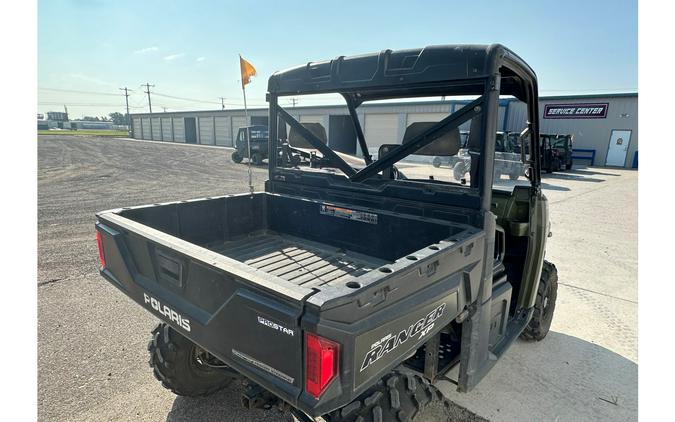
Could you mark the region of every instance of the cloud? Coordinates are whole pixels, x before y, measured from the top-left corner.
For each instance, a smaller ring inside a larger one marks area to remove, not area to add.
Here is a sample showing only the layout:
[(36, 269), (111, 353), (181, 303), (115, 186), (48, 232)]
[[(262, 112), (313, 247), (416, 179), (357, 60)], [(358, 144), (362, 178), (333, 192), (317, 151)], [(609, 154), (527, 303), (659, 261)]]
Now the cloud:
[(158, 47), (154, 46), (150, 46), (152, 47), (148, 47), (144, 48), (134, 51), (134, 54), (144, 54), (152, 52), (158, 51)]
[(177, 54), (172, 54), (164, 57), (164, 60), (170, 61), (173, 60), (180, 58), (184, 56), (184, 53), (175, 53)]
[(198, 62), (201, 62), (205, 61), (206, 58), (202, 56), (203, 57), (199, 57), (195, 60)]

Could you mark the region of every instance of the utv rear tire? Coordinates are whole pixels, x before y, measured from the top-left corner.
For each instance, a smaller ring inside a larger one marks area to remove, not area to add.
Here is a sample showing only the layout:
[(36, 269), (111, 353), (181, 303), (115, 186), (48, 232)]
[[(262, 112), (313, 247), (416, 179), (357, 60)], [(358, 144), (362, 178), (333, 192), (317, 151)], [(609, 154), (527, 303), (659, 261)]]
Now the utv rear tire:
[(154, 375), (163, 386), (179, 396), (197, 397), (208, 395), (228, 385), (234, 379), (229, 375), (224, 374), (222, 370), (205, 365), (199, 362), (196, 357), (200, 348), (165, 323), (160, 323), (152, 332), (152, 339), (147, 346), (150, 354), (149, 364), (153, 370)]
[(256, 166), (260, 166), (262, 163), (262, 157), (260, 154), (256, 153), (255, 152), (252, 156), (251, 161), (252, 159), (252, 164)]
[(437, 388), (419, 375), (409, 374), (394, 370), (379, 381), (372, 387), (364, 392), (355, 401), (322, 417), (328, 422), (357, 422), (410, 421), (419, 420), (427, 406), (434, 402), (443, 401), (447, 406), (448, 402)]
[(234, 151), (231, 156), (233, 162), (237, 163), (241, 163), (243, 159), (244, 158), (240, 155), (238, 151)]
[(544, 261), (541, 276), (534, 308), (534, 313), (528, 325), (521, 335), (521, 339), (539, 341), (545, 338), (550, 329), (556, 303), (558, 284), (558, 278), (556, 266), (548, 261)]

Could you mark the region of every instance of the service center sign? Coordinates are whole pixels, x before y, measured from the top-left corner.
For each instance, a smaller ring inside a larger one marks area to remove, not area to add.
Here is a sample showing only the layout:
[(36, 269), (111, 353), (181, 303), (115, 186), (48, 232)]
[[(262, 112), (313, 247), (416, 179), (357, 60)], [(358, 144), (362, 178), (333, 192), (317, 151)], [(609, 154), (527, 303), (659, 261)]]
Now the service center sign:
[(608, 110), (608, 103), (588, 103), (586, 104), (546, 104), (544, 111), (544, 119), (597, 119), (606, 118)]

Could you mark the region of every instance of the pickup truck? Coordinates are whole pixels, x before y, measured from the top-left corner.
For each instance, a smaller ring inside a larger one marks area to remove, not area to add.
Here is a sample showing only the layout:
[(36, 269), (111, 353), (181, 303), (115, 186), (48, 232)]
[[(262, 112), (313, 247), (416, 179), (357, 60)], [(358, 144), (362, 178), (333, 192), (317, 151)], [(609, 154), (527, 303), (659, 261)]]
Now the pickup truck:
[[(234, 379), (247, 380), (242, 402), (247, 407), (280, 407), (299, 420), (355, 421), (414, 420), (424, 413), (426, 403), (445, 399), (432, 384), (458, 364), (457, 390), (469, 393), (518, 337), (541, 341), (549, 330), (555, 304), (557, 277), (555, 266), (543, 260), (549, 231), (548, 204), (540, 189), (538, 127), (536, 75), (520, 57), (499, 44), (489, 46), (455, 45), (376, 53), (311, 63), (271, 75), (268, 86), (270, 155), (269, 176), (263, 191), (122, 208), (97, 213), (96, 229), (103, 277), (160, 320), (148, 347), (152, 371), (165, 387), (180, 395), (195, 396), (209, 394)], [(430, 95), (473, 95), (477, 98), (439, 122), (418, 122), (409, 126), (404, 137), (380, 148), (377, 161), (372, 159), (356, 111), (363, 102)], [(344, 158), (282, 108), (279, 97), (338, 92), (343, 96), (355, 127), (362, 157)], [(528, 103), (529, 126), (522, 132), (532, 151), (526, 183), (507, 191), (492, 188), (499, 95), (512, 95)], [(467, 146), (471, 161), (469, 184), (405, 177), (394, 165), (408, 155), (455, 156), (460, 148), (459, 124), (473, 122)], [(284, 121), (321, 155), (320, 167), (300, 167), (284, 157), (285, 141), (277, 132), (279, 121)]]

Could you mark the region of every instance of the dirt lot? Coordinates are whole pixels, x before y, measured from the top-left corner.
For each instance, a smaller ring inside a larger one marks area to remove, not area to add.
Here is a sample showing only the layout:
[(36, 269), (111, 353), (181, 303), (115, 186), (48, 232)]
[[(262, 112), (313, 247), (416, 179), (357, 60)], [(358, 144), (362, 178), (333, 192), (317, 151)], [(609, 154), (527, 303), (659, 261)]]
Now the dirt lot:
[[(262, 411), (246, 412), (239, 405), (239, 387), (234, 386), (206, 399), (178, 398), (160, 387), (147, 366), (146, 345), (156, 320), (99, 277), (93, 226), (95, 212), (109, 208), (246, 191), (246, 166), (233, 164), (226, 149), (101, 138), (46, 136), (38, 139), (38, 319), (38, 408), (40, 420), (78, 421), (113, 420), (185, 421), (194, 420), (280, 421), (281, 415)], [(538, 344), (518, 342), (473, 393), (461, 396), (442, 383), (438, 385), (452, 400), (491, 420), (637, 420), (637, 172), (605, 169), (586, 169), (547, 177), (545, 188), (550, 199), (554, 237), (549, 241), (548, 258), (557, 264), (561, 281), (557, 309), (550, 337)], [(442, 418), (464, 421), (483, 419), (457, 406)], [(254, 172), (255, 189), (262, 189), (267, 170), (257, 167)]]

